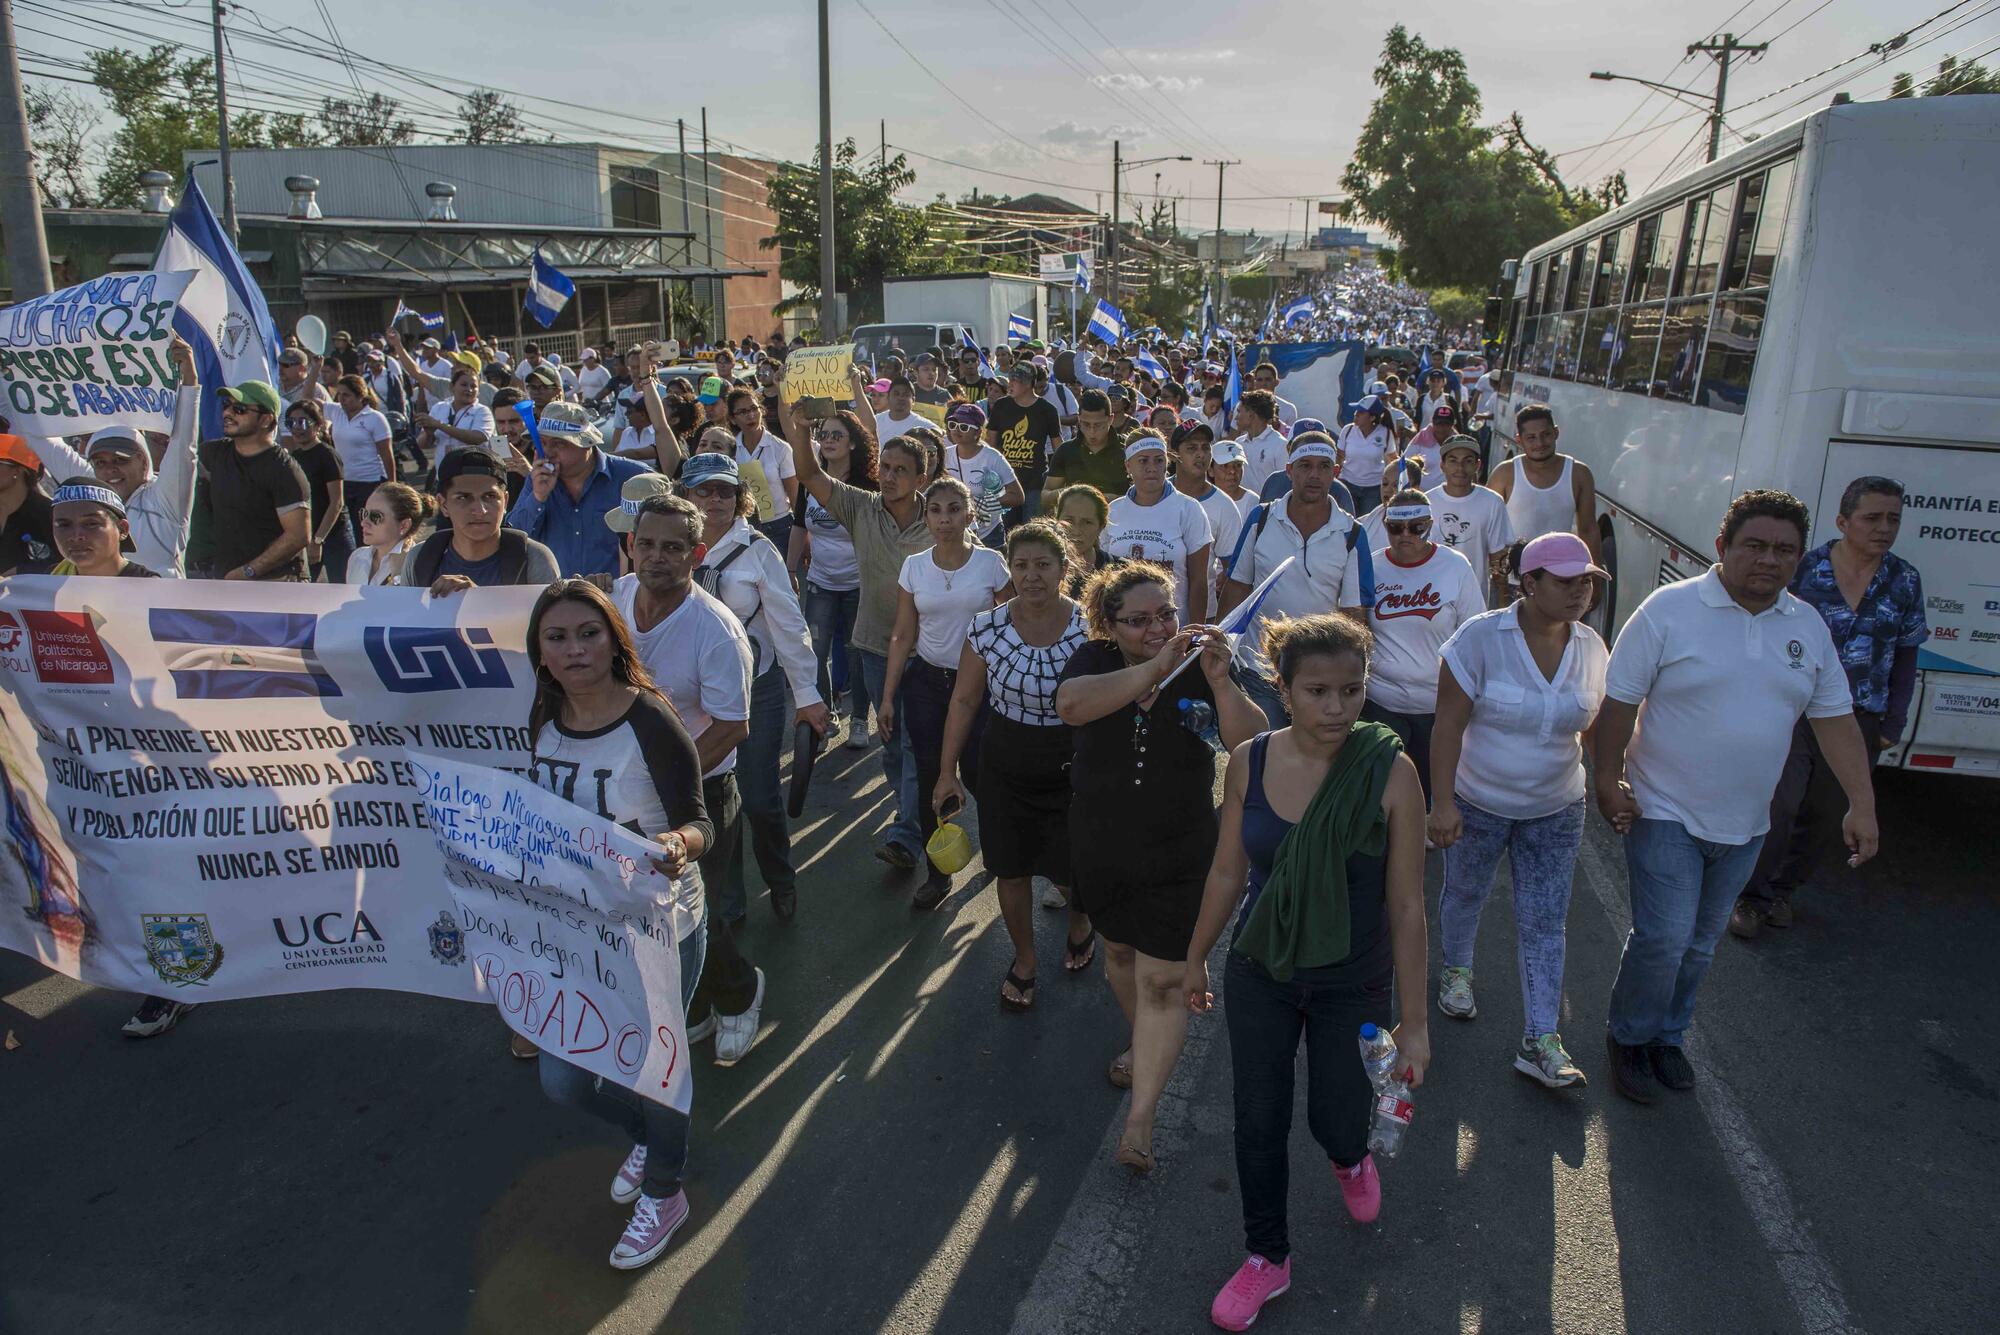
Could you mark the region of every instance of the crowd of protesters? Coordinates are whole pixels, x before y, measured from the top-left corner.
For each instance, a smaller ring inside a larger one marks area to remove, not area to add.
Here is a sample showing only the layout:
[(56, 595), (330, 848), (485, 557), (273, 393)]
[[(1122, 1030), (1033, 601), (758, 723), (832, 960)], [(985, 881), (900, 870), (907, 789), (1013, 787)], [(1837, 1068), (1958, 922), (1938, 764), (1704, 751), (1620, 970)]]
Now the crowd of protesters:
[[(1544, 405), (1504, 423), (1510, 457), (1490, 460), (1494, 386), (1481, 358), (1385, 357), (1354, 404), (1292, 404), (1273, 365), (1242, 358), (1229, 340), (920, 349), (855, 371), (850, 404), (809, 415), (783, 393), (784, 341), (714, 351), (695, 375), (662, 374), (667, 348), (585, 349), (572, 367), (529, 343), (517, 358), (389, 333), (280, 357), (278, 382), (201, 387), (183, 345), (174, 432), (158, 439), (116, 427), (70, 443), (0, 435), (0, 565), (6, 572), (400, 584), (441, 596), (492, 584), (546, 587), (530, 619), (536, 775), (558, 756), (614, 773), (602, 813), (655, 838), (674, 885), (690, 1035), (725, 1065), (746, 1058), (758, 1034), (767, 980), (736, 939), (752, 903), (745, 835), (774, 918), (789, 923), (812, 898), (794, 862), (779, 776), (834, 740), (877, 749), (891, 807), (869, 839), (924, 913), (965, 887), (948, 836), (971, 810), (1013, 953), (995, 996), (1006, 1012), (1032, 1012), (1040, 979), (1033, 905), (1064, 911), (1063, 971), (1103, 970), (1122, 1016), (1105, 1073), (1131, 1097), (1116, 1161), (1138, 1175), (1154, 1170), (1153, 1119), (1193, 1013), (1210, 1007), (1209, 951), (1222, 940), (1247, 1260), (1215, 1297), (1213, 1321), (1238, 1331), (1291, 1282), (1286, 1207), (1296, 1053), (1305, 1043), (1308, 1122), (1352, 1218), (1374, 1219), (1382, 1185), (1366, 1146), (1371, 1092), (1356, 1051), (1360, 1024), (1393, 1020), (1401, 1073), (1420, 1084), (1430, 1057), (1424, 864), (1442, 861), (1440, 1014), (1476, 1018), (1474, 940), (1503, 853), (1509, 856), (1523, 1019), (1511, 1067), (1553, 1090), (1586, 1083), (1562, 1036), (1565, 923), (1589, 799), (1625, 842), (1633, 913), (1606, 1024), (1606, 1074), (1639, 1104), (1696, 1082), (1682, 1043), (1719, 937), (1787, 925), (1798, 886), (1829, 848), (1865, 861), (1878, 844), (1868, 766), (1904, 725), (1924, 622), (1918, 573), (1892, 552), (1903, 492), (1888, 478), (1856, 478), (1841, 501), (1837, 539), (1810, 550), (1806, 506), (1783, 492), (1745, 491), (1719, 516), (1711, 571), (1650, 594), (1611, 645), (1585, 620), (1601, 596), (1595, 484)], [(514, 1041), (551, 1097), (614, 1123), (632, 1142), (611, 1193), (635, 1211), (610, 1260), (629, 1269), (657, 1258), (686, 1215), (687, 1118)], [(1331, 293), (1304, 329), (1424, 340), (1434, 334), (1413, 294), (1369, 276)], [(148, 998), (126, 1032), (162, 1034), (188, 1006)], [(222, 438), (197, 440), (202, 395), (220, 401)]]

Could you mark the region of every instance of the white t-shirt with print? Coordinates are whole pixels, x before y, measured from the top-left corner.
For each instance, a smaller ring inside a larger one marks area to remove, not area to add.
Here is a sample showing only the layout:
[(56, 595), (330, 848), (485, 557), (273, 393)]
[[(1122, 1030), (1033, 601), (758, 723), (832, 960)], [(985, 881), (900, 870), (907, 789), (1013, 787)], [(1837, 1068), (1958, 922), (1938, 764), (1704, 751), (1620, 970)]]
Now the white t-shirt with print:
[[(680, 606), (649, 631), (640, 632), (634, 610), (638, 588), (637, 574), (626, 574), (614, 582), (610, 595), (633, 636), (640, 659), (675, 707), (689, 733), (697, 741), (715, 719), (730, 722), (748, 721), (753, 657), (748, 635), (730, 608), (698, 586), (691, 588)], [(732, 748), (704, 778), (734, 771), (736, 748)]]
[(1182, 622), (1190, 621), (1187, 574), (1189, 556), (1214, 543), (1206, 511), (1199, 502), (1169, 486), (1159, 500), (1151, 506), (1142, 506), (1131, 491), (1111, 501), (1107, 525), (1100, 535), (1099, 546), (1104, 552), (1121, 559), (1137, 559), (1161, 564), (1174, 574), (1177, 605)]
[(995, 549), (975, 545), (966, 563), (957, 570), (946, 571), (935, 562), (935, 547), (905, 558), (899, 576), (899, 586), (913, 595), (917, 607), (918, 632), (917, 653), (927, 662), (939, 668), (956, 670), (973, 616), (994, 606), (993, 598), (1010, 580), (1003, 555)]
[(1376, 637), (1368, 685), (1368, 698), (1387, 710), (1409, 714), (1435, 713), (1441, 648), (1459, 626), (1486, 611), (1479, 580), (1463, 555), (1435, 543), (1429, 556), (1415, 567), (1396, 564), (1386, 546), (1372, 554), (1375, 600), (1369, 611), (1369, 624)]
[(1018, 482), (1018, 476), (1000, 451), (982, 443), (971, 458), (965, 458), (956, 446), (949, 448), (945, 456), (945, 473), (965, 483), (972, 493), (976, 510), (974, 532), (981, 537), (989, 535), (1002, 524), (1006, 508), (1000, 499), (1006, 488)]
[(1441, 487), (1428, 493), (1434, 516), (1432, 539), (1459, 552), (1472, 565), (1483, 594), (1489, 580), (1489, 557), (1510, 547), (1515, 537), (1504, 499), (1487, 487), (1475, 483), (1466, 497), (1452, 497)]

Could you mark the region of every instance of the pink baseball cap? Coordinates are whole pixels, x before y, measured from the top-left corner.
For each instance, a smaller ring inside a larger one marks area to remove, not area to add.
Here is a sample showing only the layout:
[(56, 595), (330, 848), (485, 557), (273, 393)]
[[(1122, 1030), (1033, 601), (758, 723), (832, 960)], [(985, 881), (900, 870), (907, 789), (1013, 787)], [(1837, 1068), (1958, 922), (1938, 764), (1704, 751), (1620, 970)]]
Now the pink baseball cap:
[(1543, 570), (1562, 578), (1572, 578), (1586, 574), (1608, 580), (1609, 574), (1591, 561), (1590, 552), (1583, 539), (1572, 533), (1547, 533), (1529, 541), (1523, 549), (1519, 564), (1521, 575)]

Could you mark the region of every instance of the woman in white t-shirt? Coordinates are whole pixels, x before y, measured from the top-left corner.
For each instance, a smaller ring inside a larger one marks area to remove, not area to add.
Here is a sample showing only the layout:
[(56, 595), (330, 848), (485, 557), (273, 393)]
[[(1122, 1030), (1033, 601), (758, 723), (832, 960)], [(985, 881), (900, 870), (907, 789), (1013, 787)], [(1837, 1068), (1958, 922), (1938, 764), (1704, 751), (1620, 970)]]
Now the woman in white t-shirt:
[[(899, 718), (908, 732), (918, 768), (917, 800), (922, 838), (927, 846), (939, 819), (932, 800), (941, 765), (944, 728), (966, 638), (974, 616), (996, 605), (996, 596), (1009, 587), (1009, 576), (1002, 553), (972, 542), (969, 531), (975, 510), (969, 489), (954, 477), (936, 479), (924, 492), (924, 517), (935, 545), (904, 560), (899, 577), (898, 612), (889, 643), (882, 701), (878, 701), (878, 726), (885, 745), (893, 742)], [(914, 907), (934, 910), (950, 891), (950, 876), (931, 862), (925, 883), (913, 894)], [(960, 752), (960, 774), (969, 782), (977, 774), (980, 730), (975, 726)]]
[(1355, 405), (1353, 419), (1343, 427), (1337, 440), (1338, 476), (1354, 497), (1357, 514), (1364, 515), (1381, 503), (1385, 476), (1397, 453), (1394, 434), (1388, 420), (1389, 410), (1385, 400), (1376, 395)]
[[(700, 763), (694, 742), (638, 658), (629, 632), (607, 596), (583, 579), (552, 584), (538, 599), (528, 621), (527, 654), (537, 688), (529, 719), (530, 781), (658, 844), (652, 887), (657, 905), (668, 912), (679, 949), (680, 1004), (684, 1012), (701, 974), (707, 935), (698, 860), (714, 834), (703, 800)], [(689, 1116), (567, 1062), (555, 1050), (544, 1050), (538, 1067), (546, 1096), (611, 1123), (627, 1135), (632, 1145), (610, 1188), (613, 1201), (635, 1204), (634, 1213), (609, 1259), (614, 1268), (635, 1269), (656, 1260), (689, 1212), (681, 1181), (687, 1156)], [(664, 1013), (671, 998), (648, 999)]]
[(945, 473), (965, 483), (975, 502), (974, 535), (983, 545), (998, 548), (1001, 543), (1006, 510), (1025, 501), (1025, 492), (1014, 470), (1000, 451), (983, 443), (981, 436), (987, 416), (983, 407), (965, 402), (950, 409), (945, 425), (950, 447), (944, 453)]
[(1594, 581), (1607, 578), (1577, 536), (1557, 532), (1512, 548), (1510, 564), (1523, 592), (1518, 603), (1467, 620), (1443, 646), (1432, 748), (1434, 764), (1428, 835), (1445, 853), (1445, 877), (1439, 909), (1444, 965), (1437, 1005), (1447, 1015), (1468, 1020), (1476, 1016), (1472, 965), (1479, 922), (1502, 852), (1509, 853), (1525, 1024), (1514, 1068), (1551, 1088), (1584, 1083), (1558, 1035), (1565, 956), (1565, 927), (1586, 808), (1582, 742), (1604, 697), (1609, 654), (1600, 636), (1581, 621), (1593, 601)]
[(1196, 619), (1190, 613), (1207, 608), (1213, 538), (1207, 514), (1199, 502), (1168, 485), (1166, 443), (1157, 432), (1144, 428), (1129, 438), (1124, 448), (1126, 471), (1133, 485), (1127, 493), (1110, 501), (1107, 525), (1098, 542), (1103, 551), (1122, 560), (1143, 560), (1164, 566), (1174, 579), (1179, 616), (1185, 625)]
[(360, 375), (344, 375), (338, 380), (333, 403), (325, 412), (332, 445), (342, 464), (344, 505), (349, 516), (358, 514), (376, 486), (383, 481), (396, 479), (392, 432), (388, 419), (377, 408), (373, 390)]
[[(794, 509), (786, 563), (795, 579), (800, 579), (801, 601), (817, 663), (817, 684), (830, 709), (843, 689), (848, 695), (849, 748), (862, 749), (867, 745), (869, 702), (858, 651), (850, 641), (860, 604), (860, 567), (851, 532), (803, 486)], [(878, 493), (874, 445), (855, 412), (842, 409), (813, 426), (814, 453), (828, 478)], [(836, 641), (842, 646), (839, 659), (834, 656)]]
[(1375, 640), (1363, 717), (1388, 726), (1400, 736), (1418, 771), (1427, 799), (1430, 792), (1430, 743), (1438, 691), (1439, 657), (1442, 646), (1459, 625), (1486, 610), (1479, 581), (1468, 562), (1456, 552), (1432, 541), (1434, 515), (1428, 495), (1414, 488), (1397, 492), (1382, 510), (1388, 544), (1374, 554), (1375, 599), (1367, 614)]

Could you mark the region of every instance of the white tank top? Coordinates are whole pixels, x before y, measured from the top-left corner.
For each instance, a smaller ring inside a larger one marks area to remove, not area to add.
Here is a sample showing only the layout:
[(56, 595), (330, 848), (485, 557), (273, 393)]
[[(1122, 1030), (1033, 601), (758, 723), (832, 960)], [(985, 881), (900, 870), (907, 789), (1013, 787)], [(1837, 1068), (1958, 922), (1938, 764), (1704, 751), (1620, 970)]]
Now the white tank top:
[(1557, 481), (1548, 488), (1536, 488), (1526, 476), (1523, 457), (1516, 457), (1512, 486), (1506, 501), (1506, 508), (1515, 537), (1519, 540), (1530, 540), (1549, 532), (1574, 532), (1576, 511), (1572, 475), (1573, 459), (1564, 455), (1563, 468)]

